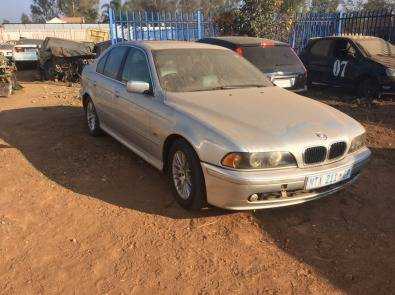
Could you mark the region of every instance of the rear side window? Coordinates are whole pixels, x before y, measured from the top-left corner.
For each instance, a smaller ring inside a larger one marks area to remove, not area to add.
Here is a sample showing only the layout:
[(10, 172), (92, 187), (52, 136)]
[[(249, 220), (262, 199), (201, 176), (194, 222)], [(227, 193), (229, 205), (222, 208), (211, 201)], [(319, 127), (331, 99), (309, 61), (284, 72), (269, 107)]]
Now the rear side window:
[(104, 68), (108, 55), (109, 54), (105, 54), (99, 61), (97, 65), (96, 71), (99, 73), (103, 74), (104, 70)]
[(313, 56), (318, 57), (324, 58), (329, 56), (330, 51), (332, 43), (332, 41), (330, 40), (321, 40), (316, 42), (311, 46), (310, 52)]
[(128, 49), (128, 47), (124, 46), (120, 46), (111, 50), (108, 57), (107, 58), (104, 69), (103, 74), (113, 79), (117, 79), (118, 74), (125, 54)]

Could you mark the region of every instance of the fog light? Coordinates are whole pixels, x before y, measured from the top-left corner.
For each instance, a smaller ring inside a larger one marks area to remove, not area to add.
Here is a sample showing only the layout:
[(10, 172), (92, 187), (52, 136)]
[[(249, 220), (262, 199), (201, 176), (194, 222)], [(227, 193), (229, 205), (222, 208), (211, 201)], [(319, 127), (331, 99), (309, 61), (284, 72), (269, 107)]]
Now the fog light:
[(255, 202), (258, 201), (259, 197), (258, 194), (253, 194), (249, 197), (249, 201), (251, 202)]

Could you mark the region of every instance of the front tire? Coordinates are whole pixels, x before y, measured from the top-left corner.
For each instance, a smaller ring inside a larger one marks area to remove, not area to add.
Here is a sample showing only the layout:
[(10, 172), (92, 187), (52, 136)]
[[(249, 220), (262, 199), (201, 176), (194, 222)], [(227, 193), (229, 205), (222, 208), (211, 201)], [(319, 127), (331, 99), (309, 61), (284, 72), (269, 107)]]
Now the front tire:
[(96, 137), (102, 135), (102, 131), (100, 127), (100, 124), (99, 119), (97, 115), (95, 107), (91, 99), (88, 99), (87, 104), (86, 102), (85, 112), (88, 129), (90, 135)]
[(184, 208), (188, 210), (201, 210), (206, 204), (206, 194), (204, 178), (201, 166), (200, 161), (192, 147), (184, 140), (177, 140), (172, 146), (170, 150), (168, 166), (168, 177), (170, 186), (177, 203)]

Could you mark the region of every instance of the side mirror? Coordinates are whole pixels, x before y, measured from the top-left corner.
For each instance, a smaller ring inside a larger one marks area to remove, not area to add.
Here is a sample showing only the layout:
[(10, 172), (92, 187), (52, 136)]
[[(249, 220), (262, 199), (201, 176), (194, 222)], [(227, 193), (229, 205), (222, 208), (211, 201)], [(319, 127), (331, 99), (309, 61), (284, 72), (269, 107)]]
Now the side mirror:
[(145, 82), (135, 81), (130, 81), (128, 82), (127, 83), (127, 91), (133, 93), (145, 94), (149, 94), (150, 92), (150, 87), (149, 83)]

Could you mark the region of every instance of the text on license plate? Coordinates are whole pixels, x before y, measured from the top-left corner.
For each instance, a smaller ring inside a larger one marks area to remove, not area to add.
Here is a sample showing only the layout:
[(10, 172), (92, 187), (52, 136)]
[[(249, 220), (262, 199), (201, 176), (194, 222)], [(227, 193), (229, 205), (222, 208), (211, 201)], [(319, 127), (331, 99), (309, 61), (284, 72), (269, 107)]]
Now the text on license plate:
[(305, 189), (308, 190), (326, 186), (340, 182), (350, 178), (351, 174), (351, 167), (349, 167), (338, 170), (324, 173), (313, 175), (307, 177), (306, 182)]

